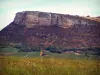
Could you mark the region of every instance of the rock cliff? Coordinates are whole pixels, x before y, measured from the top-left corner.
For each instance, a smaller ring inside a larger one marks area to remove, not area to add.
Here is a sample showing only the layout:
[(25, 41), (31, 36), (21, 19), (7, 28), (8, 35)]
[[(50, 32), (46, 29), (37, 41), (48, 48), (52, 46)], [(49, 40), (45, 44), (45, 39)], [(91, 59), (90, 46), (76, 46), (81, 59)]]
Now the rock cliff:
[(92, 19), (92, 20), (90, 19), (78, 16), (69, 15), (53, 13), (42, 12), (34, 11), (26, 11), (22, 12), (18, 12), (15, 17), (13, 22), (11, 23), (6, 27), (2, 30), (0, 32), (0, 45), (5, 45), (5, 44), (9, 45), (11, 43), (15, 44), (17, 43), (19, 47), (19, 42), (22, 45), (26, 46), (24, 47), (32, 48), (36, 47), (38, 48), (43, 47), (41, 48), (45, 49), (50, 46), (53, 46), (59, 48), (75, 48), (92, 47), (100, 47), (100, 22)]
[(25, 25), (26, 28), (32, 28), (36, 26), (43, 26), (41, 25), (46, 26), (56, 25), (60, 27), (67, 28), (71, 27), (73, 25), (96, 25), (98, 22), (87, 19), (77, 16), (67, 15), (63, 14), (51, 13), (44, 12), (32, 11), (22, 11), (24, 12), (19, 12), (17, 13), (15, 18), (14, 21), (15, 24), (24, 25)]

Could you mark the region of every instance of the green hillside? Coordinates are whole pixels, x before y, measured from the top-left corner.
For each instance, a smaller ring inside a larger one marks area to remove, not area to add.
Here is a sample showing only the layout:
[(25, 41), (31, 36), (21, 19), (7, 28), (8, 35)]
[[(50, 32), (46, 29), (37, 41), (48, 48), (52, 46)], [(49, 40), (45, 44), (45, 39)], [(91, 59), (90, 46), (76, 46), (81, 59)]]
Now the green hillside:
[(2, 48), (2, 46), (0, 49), (0, 53), (7, 53), (18, 52), (19, 50), (19, 49), (12, 47), (6, 47)]

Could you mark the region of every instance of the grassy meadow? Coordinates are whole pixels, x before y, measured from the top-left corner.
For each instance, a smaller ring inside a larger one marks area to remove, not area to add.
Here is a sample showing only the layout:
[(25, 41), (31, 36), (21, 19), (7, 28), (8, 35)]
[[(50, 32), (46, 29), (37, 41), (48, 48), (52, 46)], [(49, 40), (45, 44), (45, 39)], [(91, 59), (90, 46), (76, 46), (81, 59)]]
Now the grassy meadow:
[(9, 57), (0, 56), (0, 75), (100, 75), (100, 60), (86, 60), (88, 59), (80, 60), (71, 60), (64, 58), (58, 58), (42, 57), (31, 57), (33, 58), (29, 57), (31, 58), (17, 57), (13, 57), (7, 56)]
[(45, 56), (40, 56), (40, 52), (22, 52), (18, 49), (13, 47), (3, 47), (5, 48), (0, 48), (0, 75), (100, 75), (100, 56), (90, 54), (87, 56), (84, 54), (82, 54), (76, 55), (75, 52), (69, 52), (65, 53), (67, 52), (60, 54), (56, 53), (52, 53), (48, 51), (44, 51)]

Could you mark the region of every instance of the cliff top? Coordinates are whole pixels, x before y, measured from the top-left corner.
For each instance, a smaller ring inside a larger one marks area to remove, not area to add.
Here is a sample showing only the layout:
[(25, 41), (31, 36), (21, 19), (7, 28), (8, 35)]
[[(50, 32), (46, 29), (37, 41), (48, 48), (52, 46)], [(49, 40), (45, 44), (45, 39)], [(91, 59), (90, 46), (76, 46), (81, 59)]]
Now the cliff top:
[(31, 28), (35, 26), (43, 26), (41, 25), (45, 26), (58, 25), (59, 27), (68, 28), (72, 26), (73, 25), (94, 25), (98, 24), (99, 21), (93, 19), (81, 17), (76, 15), (77, 16), (66, 14), (53, 13), (47, 12), (33, 11), (22, 11), (24, 12), (20, 12), (16, 13), (16, 18), (15, 16), (14, 22), (15, 24), (24, 25), (28, 28)]

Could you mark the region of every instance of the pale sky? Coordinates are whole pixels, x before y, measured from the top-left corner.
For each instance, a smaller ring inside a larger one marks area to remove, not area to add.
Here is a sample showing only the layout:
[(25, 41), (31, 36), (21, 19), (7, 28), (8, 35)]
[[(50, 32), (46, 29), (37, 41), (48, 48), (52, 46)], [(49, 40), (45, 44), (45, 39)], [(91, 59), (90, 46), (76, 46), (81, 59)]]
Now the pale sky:
[(60, 13), (64, 14), (77, 15), (84, 16), (82, 15), (87, 16), (87, 15), (94, 16), (100, 16), (100, 0), (0, 0), (0, 30), (4, 28), (6, 26), (13, 21), (14, 18), (16, 13), (22, 11), (40, 11), (49, 12)]

